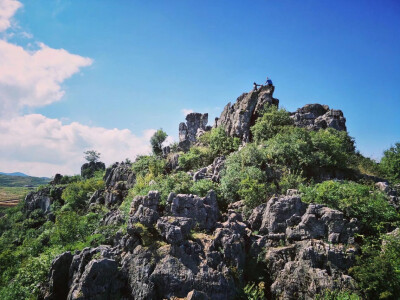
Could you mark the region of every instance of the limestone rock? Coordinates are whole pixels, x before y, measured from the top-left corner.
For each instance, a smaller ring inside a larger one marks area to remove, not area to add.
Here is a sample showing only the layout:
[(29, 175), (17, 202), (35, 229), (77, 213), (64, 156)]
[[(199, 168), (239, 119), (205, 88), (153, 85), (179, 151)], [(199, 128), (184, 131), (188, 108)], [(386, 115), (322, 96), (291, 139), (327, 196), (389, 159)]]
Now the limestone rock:
[(134, 198), (131, 204), (129, 224), (128, 228), (134, 224), (139, 222), (145, 226), (149, 227), (154, 225), (159, 217), (159, 208), (160, 196), (159, 192), (155, 191), (150, 191), (147, 196), (138, 196)]
[(53, 260), (50, 271), (49, 278), (49, 287), (50, 293), (44, 299), (49, 300), (66, 299), (69, 291), (68, 281), (69, 279), (69, 269), (72, 261), (73, 255), (69, 251), (63, 253), (59, 255)]
[(354, 248), (347, 248), (342, 245), (332, 245), (316, 240), (306, 240), (289, 246), (276, 248), (269, 248), (265, 257), (267, 262), (269, 272), (272, 281), (271, 292), (274, 299), (314, 299), (315, 295), (319, 294), (326, 290), (343, 290), (352, 291), (356, 290), (356, 285), (354, 280), (344, 272), (354, 263), (355, 257)]
[(341, 110), (337, 110), (331, 109), (327, 105), (315, 104), (308, 104), (303, 107), (296, 110), (291, 116), (294, 121), (294, 124), (299, 127), (302, 127), (314, 130), (329, 128), (333, 128), (340, 131), (346, 131), (346, 121)]
[(105, 164), (102, 162), (88, 162), (90, 163), (86, 163), (81, 166), (81, 176), (85, 178), (89, 178), (93, 177), (95, 172), (98, 171), (104, 171), (105, 169)]
[(49, 188), (51, 187), (46, 187), (35, 192), (31, 192), (25, 197), (24, 202), (24, 209), (29, 215), (33, 210), (37, 209), (41, 209), (45, 214), (49, 214), (51, 211), (51, 204), (56, 200), (61, 203), (65, 202), (60, 198), (65, 187), (57, 187)]
[(162, 217), (157, 221), (157, 228), (160, 232), (162, 236), (166, 239), (168, 243), (173, 244), (182, 242), (190, 233), (191, 230), (195, 225), (192, 219), (183, 217), (177, 217), (168, 216)]
[(214, 127), (223, 127), (229, 136), (241, 138), (240, 139), (245, 142), (249, 142), (251, 138), (250, 127), (255, 124), (255, 121), (258, 117), (260, 112), (266, 103), (270, 104), (278, 105), (280, 100), (273, 98), (274, 86), (263, 86), (256, 91), (254, 90), (248, 93), (244, 93), (238, 98), (234, 104), (228, 103), (225, 107), (220, 117), (215, 120)]
[(214, 228), (219, 216), (219, 212), (215, 191), (210, 191), (205, 198), (200, 197), (193, 195), (180, 194), (176, 195), (171, 193), (168, 198), (168, 211), (172, 216), (189, 218), (193, 220), (199, 229), (204, 229), (209, 230)]
[(198, 133), (200, 136), (200, 132), (204, 133), (206, 131), (210, 129), (207, 125), (208, 121), (208, 113), (203, 114), (199, 113), (189, 113), (186, 117), (186, 123), (183, 122), (179, 124), (179, 146), (183, 151), (187, 151), (191, 144), (195, 143), (197, 141)]

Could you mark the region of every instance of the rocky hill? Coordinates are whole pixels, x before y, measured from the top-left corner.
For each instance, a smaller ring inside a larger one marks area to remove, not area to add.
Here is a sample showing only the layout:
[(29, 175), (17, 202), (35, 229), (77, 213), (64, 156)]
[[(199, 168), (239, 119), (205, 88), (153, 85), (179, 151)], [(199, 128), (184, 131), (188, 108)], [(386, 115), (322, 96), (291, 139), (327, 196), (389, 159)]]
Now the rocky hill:
[[(6, 213), (1, 219), (0, 261), (3, 262), (0, 295), (5, 299), (32, 296), (42, 299), (349, 299), (377, 298), (398, 299), (400, 291), (394, 274), (400, 265), (399, 204), (398, 187), (386, 180), (378, 165), (355, 151), (354, 140), (348, 136), (343, 112), (318, 104), (309, 104), (292, 113), (278, 108), (279, 100), (273, 98), (274, 86), (264, 86), (239, 97), (233, 105), (228, 104), (212, 126), (208, 126), (208, 114), (190, 113), (179, 127), (179, 143), (164, 148), (162, 156), (152, 155), (138, 157), (135, 162), (116, 163), (106, 169), (102, 177), (84, 165), (81, 178), (56, 175), (57, 179), (46, 187), (27, 196), (19, 218)], [(5, 261), (19, 259), (15, 268)], [(25, 230), (17, 236), (16, 226)], [(380, 266), (380, 270), (371, 275), (371, 270)], [(101, 171), (104, 165), (92, 165)]]

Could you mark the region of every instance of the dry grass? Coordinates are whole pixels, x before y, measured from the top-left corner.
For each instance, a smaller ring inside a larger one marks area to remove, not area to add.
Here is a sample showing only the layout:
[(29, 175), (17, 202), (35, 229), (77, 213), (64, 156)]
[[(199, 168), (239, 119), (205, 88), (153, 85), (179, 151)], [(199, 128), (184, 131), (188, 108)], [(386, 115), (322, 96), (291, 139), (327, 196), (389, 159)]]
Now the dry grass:
[(13, 206), (17, 205), (25, 196), (31, 189), (23, 187), (0, 187), (0, 206), (6, 207)]

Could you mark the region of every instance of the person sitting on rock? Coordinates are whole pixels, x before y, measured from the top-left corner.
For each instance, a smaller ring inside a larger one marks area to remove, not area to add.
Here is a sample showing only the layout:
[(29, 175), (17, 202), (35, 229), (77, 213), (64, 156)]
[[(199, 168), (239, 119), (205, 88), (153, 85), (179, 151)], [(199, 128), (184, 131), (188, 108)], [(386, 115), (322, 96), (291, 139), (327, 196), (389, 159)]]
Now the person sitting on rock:
[(256, 84), (256, 82), (253, 83), (254, 87), (254, 91), (257, 91), (258, 90), (258, 86), (262, 86), (258, 84)]
[(268, 76), (266, 79), (266, 83), (268, 86), (272, 86), (273, 84), (271, 78), (270, 80)]

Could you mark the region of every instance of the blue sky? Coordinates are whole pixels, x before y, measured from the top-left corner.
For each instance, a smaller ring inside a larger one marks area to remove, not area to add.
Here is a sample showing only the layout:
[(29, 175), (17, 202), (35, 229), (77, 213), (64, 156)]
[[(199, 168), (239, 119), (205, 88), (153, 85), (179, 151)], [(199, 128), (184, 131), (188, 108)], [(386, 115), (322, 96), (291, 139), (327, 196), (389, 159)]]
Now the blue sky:
[[(96, 0), (74, 1), (20, 0), (23, 6), (17, 10), (13, 18), (15, 26), (8, 28), (8, 32), (21, 33), (7, 38), (7, 42), (36, 51), (35, 43), (40, 42), (54, 49), (61, 49), (92, 60), (90, 65), (82, 65), (79, 71), (59, 83), (65, 93), (60, 99), (47, 105), (24, 106), (18, 115), (39, 114), (51, 119), (61, 120), (64, 125), (74, 122), (90, 127), (129, 129), (132, 135), (144, 136), (143, 131), (162, 127), (170, 135), (177, 137), (178, 123), (184, 120), (183, 109), (210, 113), (210, 124), (229, 101), (234, 101), (242, 93), (251, 90), (253, 81), (262, 82), (267, 75), (272, 78), (276, 87), (275, 94), (281, 105), (291, 111), (308, 103), (328, 104), (332, 108), (343, 110), (350, 135), (355, 137), (357, 148), (365, 155), (379, 158), (384, 150), (400, 139), (400, 1), (371, 1), (367, 0), (359, 1), (260, 1), (150, 1)], [(0, 171), (10, 171), (5, 168), (0, 164)]]

